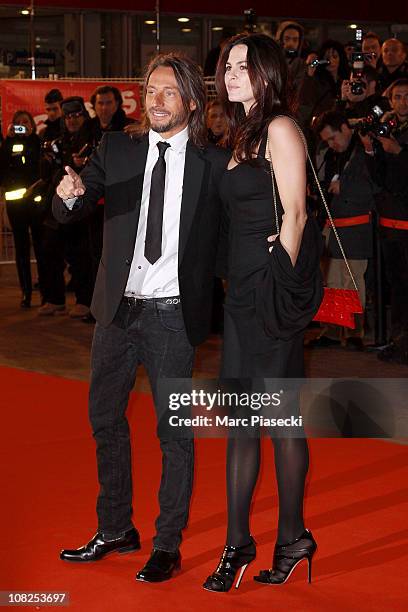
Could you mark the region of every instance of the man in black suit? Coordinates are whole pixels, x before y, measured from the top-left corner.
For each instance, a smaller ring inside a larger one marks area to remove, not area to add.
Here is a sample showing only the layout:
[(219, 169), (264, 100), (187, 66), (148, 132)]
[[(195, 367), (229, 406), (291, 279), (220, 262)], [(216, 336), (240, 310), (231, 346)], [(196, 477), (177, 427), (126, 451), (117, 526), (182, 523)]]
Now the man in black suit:
[(94, 210), (100, 197), (105, 196), (104, 244), (91, 309), (97, 322), (93, 341), (90, 395), (90, 419), (96, 444), (100, 491), (97, 502), (98, 532), (86, 545), (74, 550), (62, 550), (61, 559), (69, 561), (93, 561), (112, 551), (123, 552), (140, 549), (139, 535), (132, 523), (132, 491), (129, 428), (125, 413), (139, 363), (145, 366), (151, 383), (159, 427), (158, 431), (163, 458), (163, 471), (159, 494), (160, 511), (157, 521), (152, 553), (144, 568), (137, 575), (137, 580), (157, 582), (169, 579), (180, 564), (181, 533), (187, 522), (193, 475), (193, 440), (179, 439), (160, 433), (160, 421), (166, 408), (159, 392), (158, 378), (191, 378), (195, 346), (205, 340), (210, 330), (211, 303), (221, 208), (217, 187), (229, 157), (226, 152), (206, 144), (206, 129), (204, 123), (205, 87), (199, 68), (188, 58), (170, 54), (155, 57), (148, 68), (145, 83), (146, 128), (137, 138), (121, 133), (107, 133), (80, 177), (70, 167), (58, 187), (53, 203), (54, 214), (61, 224), (77, 221)]

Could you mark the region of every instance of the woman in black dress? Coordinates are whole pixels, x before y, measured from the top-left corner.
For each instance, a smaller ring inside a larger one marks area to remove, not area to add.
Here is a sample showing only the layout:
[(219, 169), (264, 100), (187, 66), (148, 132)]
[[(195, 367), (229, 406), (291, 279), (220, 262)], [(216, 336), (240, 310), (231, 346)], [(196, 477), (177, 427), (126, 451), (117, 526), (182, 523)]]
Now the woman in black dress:
[[(226, 108), (232, 157), (222, 180), (221, 195), (229, 217), (228, 256), (228, 286), (225, 304), (224, 341), (221, 379), (235, 379), (246, 391), (248, 380), (253, 391), (260, 384), (268, 387), (268, 378), (303, 377), (303, 331), (319, 305), (322, 293), (319, 265), (319, 235), (312, 218), (308, 218), (306, 210), (306, 154), (303, 138), (291, 115), (291, 106), (288, 91), (286, 62), (277, 44), (264, 34), (236, 36), (224, 45), (217, 70), (217, 88)], [(303, 499), (305, 478), (308, 468), (308, 446), (302, 431), (301, 437), (272, 435), (279, 496), (279, 523), (272, 570), (262, 570), (255, 580), (269, 584), (279, 584), (285, 581), (297, 563), (306, 558), (310, 565), (317, 544), (303, 523)], [(245, 569), (256, 556), (255, 543), (248, 530), (250, 505), (259, 470), (260, 446), (259, 435), (235, 436), (230, 432), (227, 455), (227, 486), (228, 520), (227, 543), (217, 569), (204, 583), (205, 590), (227, 592), (234, 583), (238, 587)], [(269, 158), (273, 166), (277, 204), (275, 213)], [(273, 247), (266, 241), (273, 240)]]

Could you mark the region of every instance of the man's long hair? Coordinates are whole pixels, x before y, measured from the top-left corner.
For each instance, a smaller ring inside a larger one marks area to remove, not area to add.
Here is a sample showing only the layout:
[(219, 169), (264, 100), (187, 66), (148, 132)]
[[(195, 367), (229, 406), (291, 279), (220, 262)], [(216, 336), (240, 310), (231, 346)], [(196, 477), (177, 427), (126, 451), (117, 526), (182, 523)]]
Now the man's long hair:
[[(293, 115), (295, 108), (295, 98), (293, 89), (290, 83), (286, 60), (279, 45), (269, 36), (262, 34), (239, 34), (226, 42), (222, 49), (216, 71), (216, 86), (218, 94), (225, 108), (228, 126), (227, 146), (233, 148), (235, 159), (240, 162), (245, 159), (251, 160), (257, 148), (267, 126), (274, 116), (280, 114)], [(225, 68), (231, 49), (237, 45), (247, 45), (247, 69), (255, 100), (254, 104), (246, 116), (243, 104), (238, 102), (230, 102), (225, 84)]]
[[(186, 56), (174, 53), (160, 54), (154, 57), (149, 64), (146, 70), (144, 81), (144, 98), (146, 94), (146, 90), (150, 77), (154, 70), (160, 67), (168, 67), (172, 68), (176, 79), (182, 102), (185, 111), (188, 116), (188, 129), (190, 141), (195, 145), (201, 148), (205, 146), (208, 141), (205, 120), (206, 90), (201, 69), (195, 62)], [(143, 120), (143, 131), (146, 132), (150, 129), (150, 122), (146, 113)], [(191, 100), (196, 104), (196, 109), (191, 112), (190, 105)]]

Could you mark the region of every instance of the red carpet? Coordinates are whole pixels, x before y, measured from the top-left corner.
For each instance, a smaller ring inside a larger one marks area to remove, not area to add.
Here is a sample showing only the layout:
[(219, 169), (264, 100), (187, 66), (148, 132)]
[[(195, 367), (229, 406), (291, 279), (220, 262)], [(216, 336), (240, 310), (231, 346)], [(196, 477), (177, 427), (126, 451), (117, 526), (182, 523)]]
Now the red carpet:
[(256, 494), (252, 517), (252, 531), (258, 543), (258, 559), (249, 567), (239, 590), (225, 594), (212, 594), (201, 589), (202, 580), (214, 569), (224, 543), (225, 529), (224, 440), (200, 440), (197, 444), (196, 480), (189, 527), (182, 547), (183, 569), (173, 581), (155, 586), (134, 581), (134, 576), (149, 554), (157, 509), (156, 494), (159, 480), (160, 460), (150, 396), (133, 395), (129, 412), (134, 441), (134, 520), (142, 536), (142, 551), (124, 556), (114, 555), (94, 564), (72, 565), (58, 561), (60, 547), (78, 547), (93, 535), (96, 522), (94, 510), (97, 490), (93, 442), (87, 420), (87, 383), (0, 367), (2, 426), (1, 431), (1, 519), (0, 590), (43, 591), (69, 591), (71, 610), (96, 611), (223, 610), (269, 609), (283, 611), (398, 611), (407, 609), (408, 501), (408, 447), (375, 440), (310, 440), (311, 461), (305, 511), (307, 526), (312, 529), (319, 547), (314, 560), (312, 585), (306, 583), (306, 565), (297, 568), (287, 584), (279, 587), (260, 586), (252, 580), (252, 574), (270, 565), (277, 518), (277, 504), (271, 445), (265, 440), (262, 473)]

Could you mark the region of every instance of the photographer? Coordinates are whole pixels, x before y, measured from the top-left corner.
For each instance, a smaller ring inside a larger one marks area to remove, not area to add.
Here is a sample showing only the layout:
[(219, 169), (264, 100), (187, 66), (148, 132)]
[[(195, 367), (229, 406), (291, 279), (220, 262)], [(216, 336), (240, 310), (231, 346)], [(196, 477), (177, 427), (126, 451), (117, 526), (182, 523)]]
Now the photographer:
[(304, 29), (298, 22), (289, 20), (291, 21), (285, 21), (280, 24), (276, 33), (276, 39), (282, 48), (284, 53), (293, 85), (297, 91), (299, 89), (305, 75), (305, 62), (302, 57), (302, 53), (304, 44)]
[(20, 109), (14, 115), (12, 121), (7, 130), (7, 135), (0, 147), (0, 184), (5, 192), (6, 208), (14, 238), (16, 263), (19, 280), (23, 296), (20, 307), (27, 308), (31, 307), (32, 287), (32, 282), (30, 258), (30, 231), (37, 263), (39, 287), (43, 290), (42, 258), (41, 251), (41, 234), (42, 214), (41, 197), (34, 186), (39, 179), (40, 166), (40, 140), (37, 134), (34, 119), (30, 113)]
[(42, 142), (48, 141), (52, 141), (60, 137), (62, 128), (62, 121), (61, 119), (62, 115), (61, 104), (63, 97), (59, 89), (53, 89), (46, 93), (44, 100), (45, 104), (45, 110), (47, 114), (47, 118), (45, 121), (45, 127), (39, 132), (39, 136)]
[(362, 51), (364, 54), (364, 60), (366, 64), (372, 67), (376, 70), (378, 70), (382, 64), (381, 53), (381, 40), (379, 36), (374, 32), (367, 32), (362, 39)]
[(357, 118), (365, 118), (369, 113), (375, 104), (379, 104), (383, 107), (390, 108), (387, 98), (382, 97), (377, 91), (378, 74), (374, 68), (366, 65), (362, 70), (361, 74), (358, 78), (352, 74), (349, 79), (343, 81), (341, 89), (341, 100), (336, 103), (336, 110), (344, 113), (348, 119)]
[(90, 97), (90, 102), (95, 112), (95, 116), (90, 121), (90, 128), (93, 140), (92, 144), (96, 148), (105, 132), (117, 131), (121, 131), (128, 125), (136, 121), (128, 117), (122, 107), (123, 101), (121, 93), (115, 86), (105, 85), (97, 88)]
[(342, 44), (333, 40), (327, 40), (321, 47), (318, 54), (316, 67), (309, 66), (301, 86), (299, 94), (299, 116), (302, 126), (306, 128), (310, 125), (313, 117), (317, 116), (326, 111), (333, 109), (341, 94), (341, 85), (343, 80), (348, 78), (350, 71), (346, 54)]
[[(88, 314), (93, 290), (89, 250), (88, 229), (86, 222), (80, 222), (67, 226), (62, 226), (54, 220), (50, 208), (44, 224), (44, 247), (45, 268), (44, 291), (45, 304), (39, 309), (39, 315), (48, 316), (65, 312), (65, 285), (64, 276), (65, 260), (70, 264), (72, 275), (72, 282), (77, 304), (68, 312), (71, 318), (80, 318)], [(48, 199), (51, 203), (56, 187), (64, 174), (65, 165), (70, 165), (79, 173), (84, 166), (91, 149), (89, 145), (91, 134), (89, 127), (90, 119), (82, 97), (74, 96), (63, 100), (61, 105), (62, 109), (63, 129), (61, 137), (52, 143), (51, 148), (47, 147), (43, 149), (41, 168), (42, 179), (48, 183)]]
[(387, 277), (391, 288), (391, 345), (378, 354), (380, 360), (408, 364), (408, 79), (400, 79), (392, 84), (388, 91), (392, 112), (384, 114), (382, 125), (388, 136), (384, 137), (372, 133), (361, 137), (366, 150), (366, 164), (374, 181), (378, 184), (382, 191), (376, 202), (380, 217), (380, 230), (381, 244)]
[[(316, 133), (329, 147), (325, 158), (324, 181), (329, 198), (328, 202), (333, 220), (357, 285), (361, 302), (364, 310), (365, 304), (365, 274), (369, 258), (372, 257), (372, 235), (371, 214), (374, 204), (374, 197), (378, 189), (375, 185), (365, 165), (365, 156), (364, 149), (357, 134), (351, 129), (345, 115), (335, 111), (329, 111), (318, 117), (313, 127)], [(350, 349), (363, 349), (364, 315), (356, 315), (356, 329), (342, 328), (330, 326), (325, 328), (319, 338), (311, 342), (308, 346), (317, 347), (339, 346), (341, 340)], [(328, 253), (327, 286), (348, 289), (354, 288), (329, 220), (326, 223), (329, 233), (327, 249)]]
[(216, 98), (207, 103), (205, 111), (206, 123), (208, 134), (208, 139), (210, 143), (217, 144), (222, 143), (223, 138), (226, 136), (227, 126), (224, 108), (220, 100)]
[(407, 53), (405, 45), (402, 41), (394, 38), (384, 41), (381, 51), (382, 64), (378, 69), (380, 77), (379, 88), (382, 93), (394, 82), (399, 79), (408, 77), (408, 70)]

